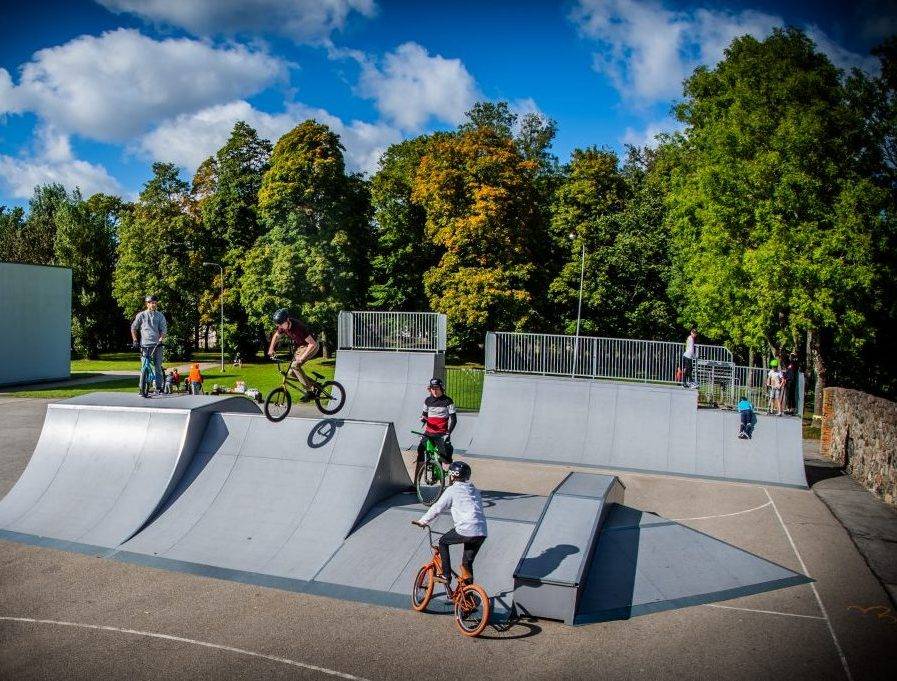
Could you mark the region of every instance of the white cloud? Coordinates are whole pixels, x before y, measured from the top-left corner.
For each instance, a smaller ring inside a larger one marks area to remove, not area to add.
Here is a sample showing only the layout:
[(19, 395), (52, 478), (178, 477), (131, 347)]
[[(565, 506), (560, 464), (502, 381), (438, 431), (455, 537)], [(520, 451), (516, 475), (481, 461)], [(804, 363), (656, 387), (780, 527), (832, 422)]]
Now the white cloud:
[[(734, 38), (747, 34), (761, 40), (769, 36), (775, 27), (786, 25), (781, 17), (754, 10), (732, 11), (702, 8), (685, 11), (667, 9), (659, 0), (579, 0), (570, 17), (583, 35), (596, 41), (601, 49), (592, 56), (595, 70), (606, 75), (623, 97), (631, 103), (643, 105), (680, 96), (683, 82), (699, 64), (713, 66), (723, 57), (725, 49)], [(806, 26), (807, 33), (836, 66), (847, 68), (854, 65), (874, 71), (875, 61), (851, 52), (838, 45), (816, 26)]]
[(139, 151), (153, 159), (174, 162), (192, 172), (206, 158), (214, 154), (226, 141), (235, 123), (241, 120), (255, 128), (261, 136), (275, 142), (282, 135), (304, 120), (311, 118), (327, 125), (340, 136), (346, 151), (347, 166), (352, 170), (370, 172), (375, 169), (380, 155), (388, 145), (401, 139), (398, 131), (383, 124), (372, 124), (354, 120), (347, 123), (323, 109), (309, 107), (302, 104), (290, 104), (285, 113), (271, 114), (257, 110), (243, 99), (207, 108), (194, 113), (180, 115), (163, 123), (139, 139), (138, 144)]
[(0, 154), (0, 179), (7, 187), (11, 195), (16, 198), (29, 198), (38, 184), (59, 183), (71, 191), (78, 186), (85, 197), (100, 192), (120, 194), (122, 189), (118, 182), (108, 173), (104, 167), (75, 158), (68, 137), (49, 127), (42, 127), (36, 132), (35, 153), (29, 156), (15, 157)]
[[(185, 39), (153, 40), (134, 30), (119, 29), (98, 36), (81, 36), (59, 46), (40, 50), (23, 66), (19, 85), (12, 88), (11, 99), (16, 110), (32, 110), (46, 122), (64, 131), (103, 141), (121, 141), (143, 132), (157, 121), (258, 92), (285, 74), (285, 63), (268, 55), (239, 46), (217, 49), (200, 41)], [(5, 87), (3, 71), (0, 75), (0, 95)]]
[(860, 55), (850, 51), (837, 44), (816, 25), (811, 25), (806, 28), (807, 35), (815, 42), (818, 49), (829, 57), (834, 65), (848, 73), (854, 68), (858, 68), (870, 74), (878, 74), (880, 70), (880, 61), (872, 55)]
[(432, 118), (452, 124), (459, 123), (478, 97), (478, 91), (474, 79), (459, 59), (448, 59), (439, 55), (431, 56), (425, 48), (413, 42), (401, 44), (394, 52), (386, 54), (380, 66), (368, 60), (362, 60), (362, 69), (358, 89), (361, 95), (373, 99), (378, 110), (385, 118), (406, 130), (418, 130)]
[(333, 31), (343, 28), (352, 11), (369, 18), (375, 14), (376, 8), (373, 0), (96, 0), (112, 12), (134, 14), (146, 20), (178, 27), (198, 36), (253, 34), (269, 32), (287, 36), (302, 42), (315, 42), (327, 39)]
[(663, 133), (671, 134), (684, 129), (683, 124), (673, 118), (664, 118), (664, 119), (648, 123), (643, 129), (637, 130), (631, 127), (627, 127), (620, 141), (625, 145), (632, 145), (638, 147), (647, 147), (654, 148), (658, 146), (657, 136)]

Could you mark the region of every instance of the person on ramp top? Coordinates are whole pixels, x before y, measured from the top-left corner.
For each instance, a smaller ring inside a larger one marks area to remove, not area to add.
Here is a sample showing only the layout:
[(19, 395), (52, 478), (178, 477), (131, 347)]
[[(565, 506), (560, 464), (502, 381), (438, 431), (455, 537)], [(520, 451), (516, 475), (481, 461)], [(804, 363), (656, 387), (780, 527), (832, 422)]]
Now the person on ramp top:
[[(132, 348), (148, 354), (151, 349), (153, 354), (150, 358), (154, 365), (155, 383), (157, 393), (162, 393), (164, 386), (164, 372), (162, 367), (163, 357), (163, 343), (168, 330), (167, 321), (163, 313), (158, 310), (158, 298), (154, 295), (145, 295), (144, 300), (146, 308), (137, 314), (131, 325)], [(140, 337), (138, 342), (138, 332)]]
[(315, 337), (297, 317), (291, 316), (287, 309), (281, 308), (276, 311), (272, 317), (273, 321), (277, 325), (269, 345), (268, 356), (273, 358), (278, 340), (285, 335), (292, 341), (294, 348), (294, 357), (290, 366), (290, 371), (309, 391), (301, 398), (301, 402), (307, 402), (313, 399), (316, 384), (304, 373), (302, 366), (316, 355), (319, 349), (319, 345)]
[(480, 491), (469, 481), (472, 472), (470, 467), (466, 462), (456, 461), (449, 466), (449, 478), (450, 486), (419, 520), (410, 521), (414, 524), (423, 527), (428, 525), (442, 512), (450, 510), (454, 524), (454, 528), (440, 537), (439, 546), (443, 575), (437, 575), (437, 580), (445, 583), (450, 586), (451, 577), (450, 548), (451, 544), (463, 544), (463, 553), (459, 581), (467, 584), (473, 580), (473, 562), (487, 535), (487, 524)]
[(451, 397), (445, 394), (445, 387), (442, 379), (434, 377), (429, 381), (428, 388), (429, 395), (425, 400), (424, 409), (421, 416), (421, 421), (424, 425), (424, 434), (418, 446), (415, 475), (416, 480), (418, 471), (425, 458), (427, 440), (431, 440), (438, 448), (441, 460), (449, 464), (453, 461), (453, 447), (450, 439), (457, 422), (455, 405)]

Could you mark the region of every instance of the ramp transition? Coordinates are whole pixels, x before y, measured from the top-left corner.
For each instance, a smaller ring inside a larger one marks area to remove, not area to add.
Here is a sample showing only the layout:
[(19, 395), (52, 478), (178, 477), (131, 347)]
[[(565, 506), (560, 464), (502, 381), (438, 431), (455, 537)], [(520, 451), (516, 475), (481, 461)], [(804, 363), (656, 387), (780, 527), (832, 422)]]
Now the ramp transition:
[(445, 358), (442, 352), (385, 351), (370, 350), (342, 350), (337, 351), (335, 379), (345, 387), (347, 394), (347, 403), (339, 413), (340, 418), (390, 422), (394, 424), (399, 444), (403, 450), (417, 445), (419, 437), (411, 434), (411, 430), (421, 430), (420, 417), (427, 394), (426, 386), (431, 378), (445, 376)]
[(95, 393), (48, 405), (44, 425), (33, 455), (21, 477), (0, 503), (0, 530), (104, 547), (115, 547), (139, 530), (169, 494), (182, 475), (213, 411), (260, 412), (255, 404), (242, 397), (178, 396), (146, 399), (129, 393)]
[(466, 443), (468, 455), (683, 475), (806, 487), (802, 456), (800, 419), (761, 416), (752, 441), (738, 439), (738, 413), (697, 409), (696, 392), (673, 387), (569, 378), (489, 373), (485, 376), (481, 412), (468, 424), (471, 434), (455, 443), (460, 450)]

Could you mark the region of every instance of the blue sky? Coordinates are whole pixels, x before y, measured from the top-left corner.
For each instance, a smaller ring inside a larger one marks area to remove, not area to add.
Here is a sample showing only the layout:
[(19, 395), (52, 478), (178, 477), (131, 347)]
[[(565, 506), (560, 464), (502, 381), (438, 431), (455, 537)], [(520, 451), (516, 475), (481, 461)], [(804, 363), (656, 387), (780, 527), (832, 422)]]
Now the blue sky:
[(672, 0), (606, 0), (455, 2), (392, 2), (388, 0), (52, 0), (4, 4), (4, 40), (0, 42), (0, 205), (25, 205), (35, 183), (58, 181), (89, 194), (103, 190), (133, 198), (145, 182), (153, 160), (175, 161), (188, 179), (199, 162), (220, 147), (236, 120), (246, 120), (271, 140), (310, 116), (328, 124), (343, 137), (349, 168), (371, 173), (383, 148), (403, 138), (456, 125), (477, 99), (507, 100), (517, 112), (540, 111), (559, 123), (554, 151), (563, 162), (573, 148), (595, 144), (620, 150), (625, 143), (648, 144), (656, 133), (673, 128), (669, 110), (681, 90), (681, 81), (698, 63), (715, 64), (732, 38), (747, 33), (761, 38), (783, 23), (803, 27), (838, 67), (876, 70), (868, 49), (897, 29), (893, 0), (865, 0), (855, 5), (839, 2), (684, 2)]

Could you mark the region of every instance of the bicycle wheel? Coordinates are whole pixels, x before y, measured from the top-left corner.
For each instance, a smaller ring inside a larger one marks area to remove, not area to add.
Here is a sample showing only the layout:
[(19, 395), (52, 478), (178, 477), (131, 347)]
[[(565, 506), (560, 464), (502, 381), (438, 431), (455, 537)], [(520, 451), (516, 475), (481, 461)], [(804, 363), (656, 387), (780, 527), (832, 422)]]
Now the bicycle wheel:
[(462, 593), (455, 602), (454, 608), (455, 622), (462, 634), (469, 637), (479, 636), (487, 626), (491, 610), (489, 598), (484, 589), (477, 584), (471, 584), (463, 587)]
[(280, 422), (288, 415), (291, 408), (291, 397), (289, 393), (285, 388), (281, 386), (271, 391), (265, 400), (264, 409), (265, 416), (272, 422)]
[(412, 608), (416, 611), (421, 612), (425, 610), (432, 597), (435, 583), (432, 564), (428, 563), (420, 568), (415, 578), (411, 596)]
[(314, 400), (320, 412), (327, 415), (334, 414), (341, 410), (345, 403), (346, 399), (346, 393), (344, 388), (340, 383), (333, 381), (326, 381), (320, 384), (320, 388), (316, 394)]
[[(443, 491), (445, 483), (445, 476), (442, 472), (439, 464), (432, 461), (427, 461), (416, 471), (415, 486), (417, 496), (420, 502), (426, 506), (430, 506), (438, 500)], [(438, 466), (441, 470), (436, 470)]]

